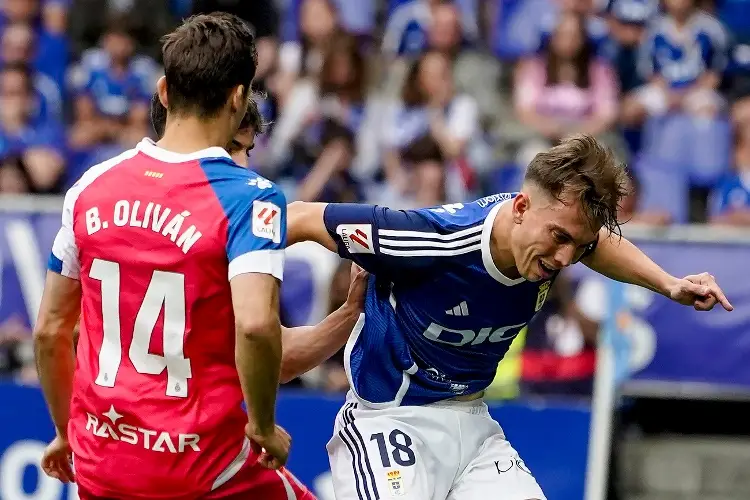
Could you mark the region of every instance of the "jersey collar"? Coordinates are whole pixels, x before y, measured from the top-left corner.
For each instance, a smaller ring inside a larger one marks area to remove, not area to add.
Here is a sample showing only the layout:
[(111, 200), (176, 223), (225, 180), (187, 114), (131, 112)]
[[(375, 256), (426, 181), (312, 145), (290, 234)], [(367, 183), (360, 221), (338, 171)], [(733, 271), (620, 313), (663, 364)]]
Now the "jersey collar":
[(159, 161), (167, 163), (180, 163), (208, 158), (224, 157), (231, 160), (231, 156), (221, 147), (212, 147), (191, 153), (186, 154), (182, 154), (169, 151), (158, 146), (154, 141), (149, 138), (145, 138), (135, 147), (141, 152)]
[(498, 268), (492, 258), (491, 251), (491, 233), (496, 216), (503, 205), (512, 200), (507, 200), (495, 205), (485, 219), (483, 226), (481, 240), (481, 244), (482, 260), (485, 268), (489, 275), (497, 281), (506, 286), (514, 286), (525, 281), (523, 277), (515, 279), (511, 279), (504, 275)]

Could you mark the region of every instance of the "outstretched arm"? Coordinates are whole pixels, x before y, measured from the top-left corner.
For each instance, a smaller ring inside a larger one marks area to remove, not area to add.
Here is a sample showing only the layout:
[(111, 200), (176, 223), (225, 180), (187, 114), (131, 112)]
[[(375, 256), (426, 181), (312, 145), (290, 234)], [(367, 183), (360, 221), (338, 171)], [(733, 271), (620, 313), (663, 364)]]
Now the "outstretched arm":
[(697, 310), (711, 310), (718, 302), (728, 311), (734, 309), (713, 277), (708, 273), (687, 276), (681, 279), (673, 276), (665, 271), (628, 240), (609, 234), (603, 229), (596, 249), (582, 260), (587, 266), (603, 275), (615, 280), (636, 285), (653, 290), (683, 305), (691, 305)]
[(347, 300), (343, 305), (315, 326), (305, 326), (293, 328), (282, 328), (282, 338), (283, 354), (281, 368), (281, 382), (285, 383), (303, 374), (322, 363), (335, 354), (346, 342), (364, 307), (364, 298), (367, 286), (367, 273), (357, 266), (352, 264), (351, 279)]

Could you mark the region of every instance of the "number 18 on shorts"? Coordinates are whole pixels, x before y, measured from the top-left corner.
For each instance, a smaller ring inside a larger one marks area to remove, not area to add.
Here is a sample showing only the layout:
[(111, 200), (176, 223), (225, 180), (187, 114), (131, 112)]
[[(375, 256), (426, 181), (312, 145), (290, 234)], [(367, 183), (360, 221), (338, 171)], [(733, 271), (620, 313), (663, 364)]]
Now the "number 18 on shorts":
[(333, 437), (327, 445), (337, 500), (375, 500), (380, 499), (421, 500), (545, 500), (545, 496), (528, 468), (506, 439), (498, 423), (491, 418), (484, 402), (448, 403), (423, 406), (411, 406), (374, 410), (357, 403), (350, 397), (337, 416)]

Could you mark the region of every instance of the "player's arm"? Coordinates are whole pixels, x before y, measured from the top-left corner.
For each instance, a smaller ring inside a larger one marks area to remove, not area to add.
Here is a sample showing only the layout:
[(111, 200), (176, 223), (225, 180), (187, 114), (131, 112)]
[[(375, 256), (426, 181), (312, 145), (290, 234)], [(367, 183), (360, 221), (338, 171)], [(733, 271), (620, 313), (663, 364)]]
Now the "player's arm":
[[(345, 258), (353, 261), (369, 272), (379, 275), (403, 276), (403, 272), (409, 272), (410, 279), (415, 277), (413, 272), (428, 269), (438, 255), (449, 255), (448, 244), (429, 240), (439, 238), (434, 224), (419, 210), (394, 210), (382, 206), (362, 204), (295, 202), (289, 205), (289, 224), (288, 241), (290, 245), (302, 241), (314, 241)], [(457, 245), (458, 241), (453, 241), (450, 245)]]
[(72, 190), (66, 196), (63, 209), (61, 228), (56, 236), (48, 262), (48, 270), (38, 316), (34, 328), (34, 346), (36, 363), (41, 386), (58, 436), (67, 441), (67, 429), (72, 391), (75, 361), (74, 356), (74, 330), (80, 315), (81, 288), (79, 278), (80, 266), (77, 248), (73, 231), (73, 205), (75, 197)]
[(67, 440), (67, 429), (72, 391), (75, 361), (74, 348), (74, 329), (80, 314), (81, 286), (79, 281), (48, 270), (38, 317), (34, 330), (34, 346), (36, 363), (41, 386), (58, 436)]
[(236, 330), (235, 359), (244, 397), (248, 409), (251, 434), (262, 436), (273, 435), (275, 427), (275, 404), (278, 387), (281, 359), (281, 328), (279, 320), (279, 286), (283, 276), (286, 223), (286, 203), (282, 194), (274, 187), (261, 190), (243, 183), (233, 186), (235, 205), (229, 208), (229, 222), (227, 246), (229, 265), (229, 276)]
[(734, 309), (713, 277), (708, 273), (687, 276), (682, 279), (674, 277), (665, 271), (632, 243), (625, 238), (609, 234), (605, 228), (600, 233), (598, 242), (594, 250), (581, 259), (587, 266), (601, 274), (615, 280), (636, 285), (650, 289), (684, 305), (691, 305), (698, 310), (711, 310), (718, 302), (728, 311)]
[(353, 265), (350, 286), (346, 302), (339, 308), (315, 326), (305, 326), (293, 328), (282, 328), (282, 338), (283, 354), (281, 368), (281, 382), (285, 383), (303, 374), (322, 363), (335, 354), (346, 342), (363, 310), (364, 300), (367, 284), (367, 273)]

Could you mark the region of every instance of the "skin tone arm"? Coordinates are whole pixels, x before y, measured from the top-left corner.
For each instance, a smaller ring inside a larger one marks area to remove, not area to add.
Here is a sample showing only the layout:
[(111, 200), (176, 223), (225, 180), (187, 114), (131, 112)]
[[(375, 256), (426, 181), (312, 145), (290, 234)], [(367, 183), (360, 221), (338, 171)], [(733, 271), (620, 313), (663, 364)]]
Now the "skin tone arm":
[(333, 238), (329, 235), (324, 223), (324, 213), (327, 203), (313, 202), (304, 202), (296, 201), (288, 205), (288, 221), (287, 244), (290, 246), (295, 243), (305, 241), (313, 241), (323, 246), (333, 252), (337, 252), (337, 246)]
[(364, 297), (367, 286), (367, 273), (357, 266), (352, 265), (350, 286), (346, 302), (339, 308), (315, 326), (305, 326), (294, 328), (282, 328), (282, 335), (283, 355), (281, 365), (281, 381), (285, 383), (303, 374), (322, 363), (338, 351), (346, 342), (364, 306)]
[(697, 311), (710, 310), (718, 303), (729, 312), (733, 307), (717, 284), (713, 276), (707, 273), (687, 276), (682, 279), (672, 276), (660, 267), (627, 239), (609, 235), (604, 228), (600, 233), (599, 242), (595, 251), (582, 260), (587, 266), (603, 275), (615, 280), (640, 286), (657, 292), (683, 305), (692, 305)]
[(250, 420), (245, 430), (257, 453), (265, 449), (258, 461), (266, 467), (276, 469), (285, 464), (289, 448), (289, 435), (275, 424), (275, 406), (278, 389), (282, 354), (281, 329), (279, 317), (279, 281), (269, 274), (247, 273), (238, 275), (231, 279), (230, 284), (235, 321), (236, 336), (235, 359), (241, 385)]
[(73, 332), (80, 313), (81, 286), (79, 281), (48, 271), (38, 317), (34, 330), (34, 349), (40, 382), (57, 435), (45, 452), (42, 463), (43, 468), (47, 474), (64, 482), (73, 481), (73, 473), (70, 464), (71, 454), (67, 436), (67, 430), (72, 392), (75, 361)]

